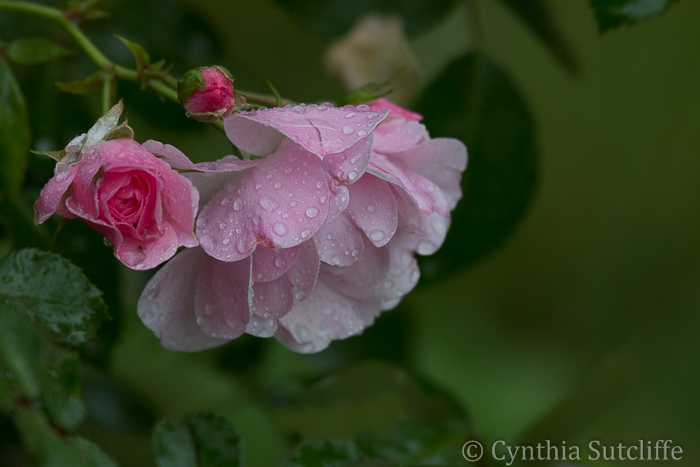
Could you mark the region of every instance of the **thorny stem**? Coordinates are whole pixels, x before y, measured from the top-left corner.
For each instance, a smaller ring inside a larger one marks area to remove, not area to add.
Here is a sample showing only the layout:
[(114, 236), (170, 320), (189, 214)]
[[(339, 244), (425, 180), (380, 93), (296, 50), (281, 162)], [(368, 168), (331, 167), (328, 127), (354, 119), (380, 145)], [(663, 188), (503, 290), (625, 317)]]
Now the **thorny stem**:
[[(61, 9), (27, 2), (11, 0), (0, 0), (0, 10), (4, 10), (29, 14), (51, 20), (56, 22), (67, 31), (94, 63), (100, 68), (111, 73), (116, 78), (134, 82), (138, 82), (140, 77), (137, 71), (116, 64), (104, 55), (80, 29), (77, 24), (65, 16)], [(148, 79), (148, 87), (161, 96), (177, 103), (177, 79), (166, 73), (155, 73), (152, 79)], [(246, 92), (238, 90), (239, 93), (244, 95), (248, 101), (265, 106), (274, 106), (278, 103), (275, 96)], [(281, 105), (294, 104), (292, 100), (282, 99)], [(103, 104), (107, 90), (103, 88)], [(222, 125), (219, 123), (214, 125), (223, 129)]]

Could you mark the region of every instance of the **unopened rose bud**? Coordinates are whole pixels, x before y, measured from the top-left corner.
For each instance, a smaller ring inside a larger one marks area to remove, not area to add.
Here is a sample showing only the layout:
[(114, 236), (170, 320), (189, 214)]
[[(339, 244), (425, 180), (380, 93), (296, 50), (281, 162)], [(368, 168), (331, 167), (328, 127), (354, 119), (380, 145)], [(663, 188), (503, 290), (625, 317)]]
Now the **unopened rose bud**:
[(227, 69), (218, 66), (200, 67), (187, 71), (178, 82), (178, 99), (190, 116), (198, 121), (209, 122), (215, 121), (229, 113), (235, 104), (234, 95), (233, 78)]

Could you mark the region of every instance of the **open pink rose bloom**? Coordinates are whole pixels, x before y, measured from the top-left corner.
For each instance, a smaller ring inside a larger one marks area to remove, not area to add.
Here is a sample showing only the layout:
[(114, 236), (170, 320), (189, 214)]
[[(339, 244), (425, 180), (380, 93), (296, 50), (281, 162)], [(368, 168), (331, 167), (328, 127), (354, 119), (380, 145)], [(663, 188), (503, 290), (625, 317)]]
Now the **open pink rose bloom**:
[(56, 167), (54, 176), (42, 190), (40, 198), (35, 202), (36, 222), (41, 224), (55, 212), (66, 218), (80, 218), (103, 235), (113, 244), (115, 256), (128, 267), (138, 270), (153, 268), (171, 258), (180, 246), (193, 247), (199, 245), (193, 230), (199, 195), (191, 182), (130, 138), (122, 138), (105, 141), (101, 140), (108, 131), (114, 128), (121, 112), (120, 103), (87, 134), (76, 137), (66, 149), (66, 154)]
[(459, 181), (467, 163), (466, 147), (456, 139), (430, 138), (418, 115), (380, 101), (370, 106), (336, 108), (329, 105), (287, 107), (235, 113), (223, 120), (228, 138), (240, 149), (259, 158), (245, 161), (230, 157), (214, 162), (194, 164), (174, 147), (150, 141), (143, 146), (186, 174), (200, 192), (200, 214), (195, 227), (201, 247), (183, 251), (161, 269), (147, 285), (138, 303), (138, 315), (168, 349), (195, 351), (220, 345), (245, 333), (277, 339), (292, 350), (305, 353), (321, 351), (333, 341), (360, 333), (383, 311), (393, 308), (416, 284), (420, 276), (414, 254), (431, 255), (441, 246), (450, 223), (450, 213), (461, 196)]

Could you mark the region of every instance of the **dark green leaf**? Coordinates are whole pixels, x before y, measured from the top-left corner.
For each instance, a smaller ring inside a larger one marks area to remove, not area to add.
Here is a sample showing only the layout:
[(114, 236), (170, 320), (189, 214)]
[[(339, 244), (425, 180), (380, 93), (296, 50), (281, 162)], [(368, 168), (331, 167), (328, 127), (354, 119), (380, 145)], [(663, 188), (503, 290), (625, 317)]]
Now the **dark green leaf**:
[(26, 315), (38, 322), (52, 333), (58, 342), (73, 345), (83, 344), (93, 337), (98, 327), (107, 317), (106, 306), (101, 297), (101, 292), (93, 286), (76, 266), (58, 255), (33, 249), (25, 249), (10, 254), (0, 264), (0, 305)]
[(517, 0), (503, 0), (520, 18), (523, 22), (529, 26), (538, 37), (551, 51), (566, 69), (571, 72), (576, 72), (578, 69), (578, 64), (575, 56), (563, 35), (556, 20), (553, 16), (547, 4), (544, 0), (531, 0), (527, 1)]
[(30, 136), (29, 123), (25, 100), (19, 87), (6, 61), (0, 56), (0, 143), (0, 191), (5, 192), (7, 197), (15, 197), (21, 188), (29, 154)]
[(665, 12), (672, 4), (677, 2), (677, 0), (591, 0), (591, 4), (598, 22), (600, 32), (604, 32), (618, 27), (624, 24), (630, 25), (642, 20)]
[(34, 410), (20, 410), (16, 416), (16, 425), (29, 458), (35, 463), (31, 464), (43, 467), (117, 467), (116, 463), (108, 456), (102, 452), (93, 444), (81, 438), (66, 438), (55, 431), (49, 424), (47, 419), (41, 412)]
[(84, 80), (72, 82), (55, 82), (56, 86), (61, 90), (69, 93), (81, 95), (91, 93), (102, 89), (103, 76), (101, 71), (98, 71)]
[(77, 354), (73, 352), (68, 352), (53, 346), (49, 348), (48, 376), (43, 384), (43, 400), (46, 411), (54, 424), (64, 429), (72, 430), (78, 427), (84, 419), (87, 412), (80, 396), (82, 378), (80, 370), (80, 364)]
[(154, 431), (153, 444), (157, 467), (237, 467), (243, 465), (243, 443), (235, 429), (226, 419), (210, 414), (197, 414), (185, 418), (183, 421), (164, 420), (158, 423)]
[(0, 305), (0, 373), (1, 385), (5, 386), (9, 394), (17, 397), (38, 398), (41, 392), (42, 373), (41, 352), (42, 344), (34, 328), (27, 318)]
[(394, 365), (379, 361), (368, 361), (345, 370), (324, 379), (307, 390), (299, 407), (280, 409), (276, 412), (277, 423), (284, 429), (306, 438), (352, 438), (364, 432), (386, 437), (405, 422), (428, 427), (437, 427), (445, 425), (460, 426), (462, 431), (468, 430), (469, 423), (466, 414), (449, 396), (416, 380)]
[(421, 268), (424, 279), (433, 280), (461, 269), (493, 252), (509, 238), (523, 217), (534, 196), (537, 183), (537, 154), (533, 124), (526, 105), (508, 74), (489, 58), (476, 54), (468, 54), (453, 61), (426, 90), (416, 109), (425, 116), (425, 124), (433, 136), (457, 137), (465, 143), (469, 152), (469, 162), (462, 180), (463, 197), (454, 212), (451, 230), (442, 249), (435, 255), (421, 258)]
[(7, 56), (15, 62), (27, 65), (42, 63), (64, 57), (72, 54), (71, 50), (56, 44), (47, 38), (39, 37), (34, 38), (27, 38), (15, 40), (8, 45), (7, 50)]
[(150, 66), (150, 57), (149, 55), (142, 46), (127, 39), (123, 37), (116, 35), (119, 40), (126, 45), (135, 57), (137, 70), (140, 76), (142, 72)]
[(292, 0), (275, 0), (307, 27), (315, 32), (328, 36), (337, 36), (345, 32), (361, 17), (370, 13), (397, 14), (402, 16), (408, 33), (411, 37), (429, 29), (447, 16), (457, 4), (457, 0), (308, 0), (304, 1)]
[(364, 456), (354, 441), (314, 440), (304, 442), (298, 446), (282, 460), (279, 467), (335, 467), (363, 465), (361, 461)]

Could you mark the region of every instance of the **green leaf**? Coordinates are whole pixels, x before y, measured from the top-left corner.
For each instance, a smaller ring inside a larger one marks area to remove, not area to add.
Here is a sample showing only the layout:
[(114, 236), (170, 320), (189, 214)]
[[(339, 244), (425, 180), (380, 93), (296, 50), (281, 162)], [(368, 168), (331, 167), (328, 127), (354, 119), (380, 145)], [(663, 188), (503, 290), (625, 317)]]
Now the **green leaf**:
[(362, 465), (359, 461), (363, 459), (364, 455), (353, 440), (346, 441), (324, 440), (310, 440), (302, 443), (298, 446), (287, 456), (282, 461), (279, 465), (281, 467), (314, 467)]
[(308, 28), (320, 34), (332, 37), (345, 33), (359, 18), (369, 13), (394, 14), (402, 16), (409, 36), (414, 36), (429, 29), (446, 17), (459, 2), (455, 0), (310, 0), (302, 1), (294, 0), (275, 0)]
[(679, 0), (591, 0), (590, 3), (594, 11), (599, 27), (601, 33), (618, 27), (625, 24), (630, 25), (647, 18), (661, 14), (667, 10), (673, 4)]
[(33, 399), (38, 398), (41, 392), (42, 374), (42, 368), (41, 355), (42, 343), (34, 328), (27, 318), (4, 307), (0, 306), (0, 374), (1, 384), (7, 388), (7, 393), (14, 398), (23, 397)]
[(552, 14), (550, 9), (544, 0), (531, 0), (524, 2), (521, 0), (503, 0), (514, 12), (537, 36), (550, 50), (565, 68), (570, 72), (574, 73), (578, 71), (578, 63), (574, 54), (566, 40), (556, 20)]
[(36, 37), (34, 38), (28, 38), (18, 39), (10, 43), (7, 47), (7, 56), (13, 61), (18, 63), (27, 65), (43, 63), (71, 55), (72, 51), (55, 43), (48, 39), (43, 37)]
[(157, 467), (235, 467), (242, 466), (244, 457), (242, 440), (233, 426), (226, 419), (210, 414), (200, 414), (187, 417), (182, 421), (166, 420), (159, 422), (154, 430), (153, 441), (153, 446)]
[(108, 317), (105, 304), (101, 297), (101, 292), (90, 283), (81, 270), (65, 259), (57, 255), (30, 248), (9, 254), (0, 264), (0, 307), (5, 307), (25, 315), (36, 321), (52, 333), (56, 341), (63, 344), (76, 345), (83, 344), (93, 337), (99, 325)]
[(140, 77), (144, 70), (148, 69), (150, 65), (151, 61), (149, 54), (145, 50), (142, 46), (123, 37), (118, 35), (115, 35), (123, 44), (127, 46), (134, 56), (136, 61), (137, 71)]
[(14, 197), (20, 192), (28, 159), (30, 142), (30, 130), (25, 99), (7, 63), (0, 53), (0, 143), (0, 192), (5, 192), (6, 196)]
[(28, 456), (32, 460), (34, 465), (45, 467), (117, 467), (116, 463), (93, 444), (83, 438), (66, 438), (55, 431), (49, 424), (47, 419), (40, 411), (23, 409), (18, 412), (15, 420), (17, 428)]
[(82, 95), (91, 93), (102, 89), (103, 77), (102, 71), (99, 71), (81, 81), (69, 82), (56, 82), (55, 84), (60, 90), (74, 94)]
[(424, 280), (432, 281), (459, 270), (490, 254), (506, 242), (522, 219), (535, 194), (537, 183), (537, 153), (533, 123), (528, 109), (509, 75), (490, 58), (476, 54), (467, 54), (455, 60), (429, 85), (417, 106), (417, 111), (425, 116), (425, 123), (433, 137), (457, 137), (466, 144), (469, 154), (468, 166), (462, 180), (463, 197), (452, 214), (453, 223), (445, 243), (439, 252), (432, 256), (419, 258)]
[(275, 414), (276, 424), (283, 429), (306, 438), (325, 438), (348, 439), (364, 434), (384, 438), (401, 429), (402, 425), (409, 424), (440, 432), (446, 427), (464, 434), (470, 430), (470, 423), (466, 414), (450, 396), (429, 384), (412, 377), (399, 368), (389, 363), (380, 361), (366, 361), (323, 379), (305, 391), (299, 406), (292, 408), (278, 409)]
[(50, 418), (55, 425), (67, 430), (75, 430), (84, 420), (87, 411), (80, 395), (82, 384), (82, 378), (80, 368), (80, 362), (76, 353), (68, 352), (54, 346), (50, 346), (49, 351), (48, 374), (43, 385), (43, 398), (44, 406)]

